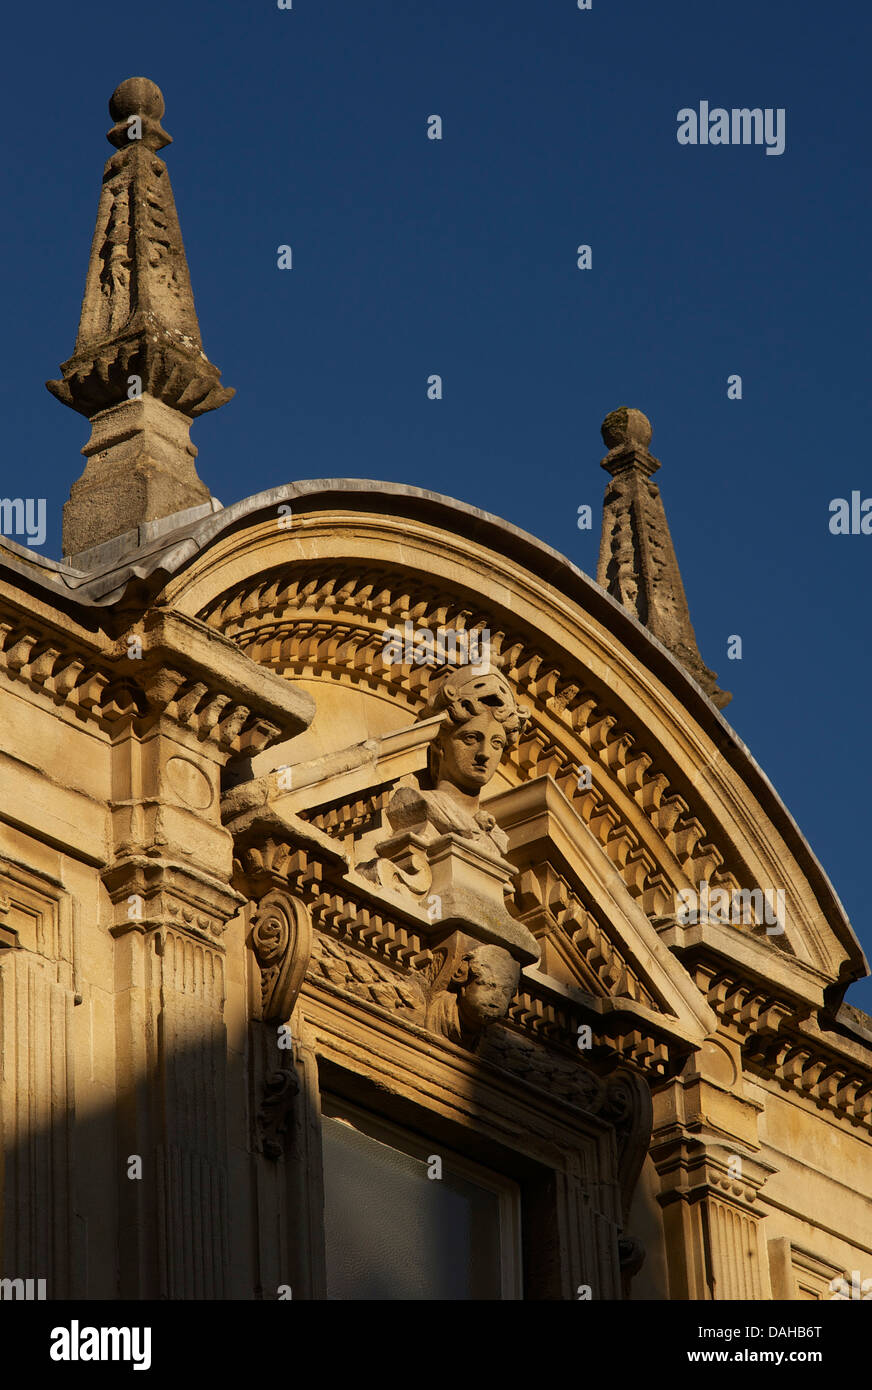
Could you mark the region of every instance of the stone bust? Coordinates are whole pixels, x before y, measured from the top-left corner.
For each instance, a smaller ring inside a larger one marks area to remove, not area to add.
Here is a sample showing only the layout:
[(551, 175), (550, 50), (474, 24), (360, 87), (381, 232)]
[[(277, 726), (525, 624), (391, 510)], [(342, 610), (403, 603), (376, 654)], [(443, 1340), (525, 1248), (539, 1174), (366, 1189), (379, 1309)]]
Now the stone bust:
[(498, 671), (467, 666), (439, 677), (419, 718), (423, 720), (442, 713), (443, 721), (428, 754), (428, 786), (398, 788), (388, 808), (388, 818), (395, 832), (407, 829), (428, 830), (433, 837), (451, 833), (471, 841), (486, 854), (503, 856), (508, 842), (491, 815), (480, 807), (480, 793), (493, 777), (506, 749), (516, 745), (527, 717), (516, 705), (511, 688)]

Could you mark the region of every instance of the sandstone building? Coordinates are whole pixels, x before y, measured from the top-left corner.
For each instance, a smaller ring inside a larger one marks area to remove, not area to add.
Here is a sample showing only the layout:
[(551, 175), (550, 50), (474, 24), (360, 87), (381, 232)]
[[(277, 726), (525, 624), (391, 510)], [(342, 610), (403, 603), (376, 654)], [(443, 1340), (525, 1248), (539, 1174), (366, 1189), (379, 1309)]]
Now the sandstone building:
[(165, 161), (162, 95), (138, 77), (118, 87), (76, 348), (49, 389), (91, 422), (85, 467), (64, 510), (64, 561), (0, 541), (0, 1245), (4, 1278), (45, 1278), (49, 1298), (832, 1299), (872, 1274), (872, 1020), (841, 1001), (867, 962), (832, 887), (788, 811), (720, 712), (727, 700), (698, 651), (659, 493), (648, 420), (631, 408), (607, 416), (603, 539), (597, 583), (517, 527), (433, 492), (364, 480), (300, 481), (221, 507), (198, 476), (189, 424), (231, 396), (204, 353)]

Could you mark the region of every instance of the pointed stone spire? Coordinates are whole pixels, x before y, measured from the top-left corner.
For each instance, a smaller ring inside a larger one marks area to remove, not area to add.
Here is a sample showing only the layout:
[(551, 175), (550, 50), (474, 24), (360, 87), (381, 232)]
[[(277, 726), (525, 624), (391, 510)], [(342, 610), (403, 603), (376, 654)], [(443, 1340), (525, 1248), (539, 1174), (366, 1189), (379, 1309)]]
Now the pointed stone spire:
[(211, 493), (197, 475), (189, 432), (191, 419), (224, 404), (235, 392), (220, 385), (220, 371), (208, 361), (203, 351), (182, 238), (167, 168), (156, 152), (172, 141), (160, 124), (165, 104), (159, 88), (147, 78), (133, 77), (119, 85), (108, 104), (114, 124), (106, 137), (117, 150), (106, 163), (75, 351), (61, 367), (62, 379), (45, 383), (59, 400), (90, 419), (92, 436), (82, 452), (88, 460), (82, 476), (74, 483), (63, 516), (63, 554), (73, 555), (140, 525), (210, 501)]
[(600, 464), (611, 476), (605, 497), (597, 582), (628, 609), (681, 662), (718, 708), (723, 708), (732, 696), (717, 689), (716, 676), (702, 661), (690, 619), (686, 597), (659, 489), (650, 479), (661, 463), (647, 450), (653, 433), (649, 419), (638, 409), (623, 407), (608, 414), (602, 425), (602, 437), (609, 451)]

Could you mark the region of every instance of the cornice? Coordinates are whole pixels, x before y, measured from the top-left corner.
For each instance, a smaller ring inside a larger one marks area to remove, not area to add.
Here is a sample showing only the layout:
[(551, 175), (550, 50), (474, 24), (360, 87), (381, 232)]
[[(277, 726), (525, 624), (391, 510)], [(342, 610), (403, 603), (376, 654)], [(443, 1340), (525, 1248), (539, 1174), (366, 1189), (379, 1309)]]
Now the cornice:
[(133, 720), (140, 725), (164, 715), (218, 746), (226, 755), (250, 753), (303, 730), (311, 721), (315, 708), (310, 696), (270, 673), (258, 669), (233, 644), (194, 618), (155, 609), (114, 644), (103, 634), (89, 635), (81, 629), (70, 630), (44, 613), (31, 614), (24, 605), (6, 603), (0, 596), (0, 673), (29, 693), (111, 732), (120, 721)]
[(119, 556), (117, 541), (89, 553), (87, 570), (53, 562), (10, 542), (0, 541), (0, 569), (61, 604), (73, 598), (81, 610), (109, 608), (127, 600), (132, 590), (155, 594), (175, 576), (172, 592), (178, 594), (198, 557), (223, 542), (233, 544), (241, 533), (269, 516), (273, 522), (282, 504), (301, 514), (344, 507), (350, 513), (374, 510), (397, 519), (413, 516), (454, 536), (467, 537), (521, 564), (537, 579), (577, 603), (609, 632), (680, 701), (702, 730), (712, 739), (728, 766), (745, 781), (798, 861), (831, 927), (847, 951), (851, 962), (844, 981), (864, 977), (869, 968), (833, 887), (794, 820), (741, 739), (677, 660), (626, 610), (561, 554), (517, 527), (483, 511), (423, 489), (362, 479), (321, 479), (272, 488), (205, 516), (200, 508), (180, 516), (181, 526), (171, 530), (172, 518), (165, 518), (157, 527), (140, 527), (133, 550)]
[[(305, 541), (296, 558), (276, 567), (265, 555), (248, 579), (221, 590), (217, 571), (208, 585), (218, 595), (200, 609), (200, 616), (235, 641), (256, 662), (293, 680), (323, 679), (356, 687), (389, 701), (412, 717), (426, 700), (429, 668), (383, 660), (385, 632), (405, 620), (432, 629), (442, 626), (472, 632), (490, 624), (490, 652), (534, 716), (521, 743), (506, 761), (521, 782), (550, 773), (595, 835), (648, 916), (656, 917), (674, 908), (676, 892), (706, 880), (729, 891), (762, 883), (786, 884), (792, 925), (788, 949), (822, 963), (835, 954), (798, 864), (788, 870), (784, 848), (721, 770), (711, 781), (720, 808), (698, 783), (696, 757), (720, 757), (691, 724), (677, 726), (674, 706), (655, 706), (664, 729), (660, 736), (646, 725), (647, 699), (663, 700), (650, 680), (630, 693), (622, 687), (620, 666), (610, 687), (603, 673), (614, 667), (614, 649), (601, 651), (589, 664), (603, 667), (596, 675), (577, 652), (568, 660), (553, 638), (534, 631), (507, 606), (501, 573), (493, 580), (502, 597), (489, 606), (458, 583), (415, 572), (409, 527), (402, 562), (317, 556), (326, 519), (316, 536), (300, 531)], [(370, 548), (363, 521), (355, 530), (355, 543), (366, 552)], [(593, 770), (593, 785), (578, 789), (582, 766)], [(847, 928), (849, 959), (863, 956)], [(348, 772), (336, 766), (340, 782), (333, 795), (343, 795)], [(592, 642), (604, 643), (608, 635), (593, 624)], [(380, 519), (365, 522), (374, 535), (384, 528)], [(745, 844), (744, 858), (737, 850), (735, 828)], [(833, 977), (847, 965), (843, 958), (832, 965)], [(418, 549), (425, 543), (416, 531)]]

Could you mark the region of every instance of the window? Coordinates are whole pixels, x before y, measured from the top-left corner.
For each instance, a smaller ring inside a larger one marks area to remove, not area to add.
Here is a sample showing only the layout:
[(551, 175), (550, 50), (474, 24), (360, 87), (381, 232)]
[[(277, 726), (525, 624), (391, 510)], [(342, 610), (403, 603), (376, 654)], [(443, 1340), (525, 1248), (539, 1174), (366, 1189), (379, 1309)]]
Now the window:
[[(520, 1298), (519, 1193), (516, 1184), (434, 1144), (324, 1097), (322, 1128), (324, 1165), (327, 1298), (334, 1300), (459, 1300)], [(441, 1177), (427, 1175), (440, 1171), (433, 1158), (441, 1160)]]

